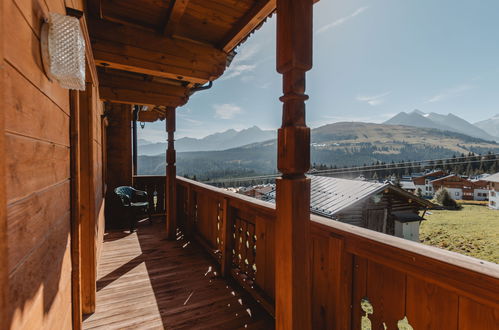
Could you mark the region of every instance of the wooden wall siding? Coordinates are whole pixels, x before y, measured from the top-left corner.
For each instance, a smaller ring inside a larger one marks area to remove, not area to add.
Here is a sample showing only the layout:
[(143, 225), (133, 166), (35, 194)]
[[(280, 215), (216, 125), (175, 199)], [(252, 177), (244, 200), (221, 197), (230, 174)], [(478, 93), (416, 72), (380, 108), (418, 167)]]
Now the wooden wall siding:
[[(5, 144), (5, 119), (4, 115), (0, 115), (0, 328), (4, 329), (8, 328), (7, 313), (8, 283), (8, 261), (7, 238), (6, 203), (5, 178), (6, 177), (5, 164), (6, 155)], [(5, 84), (6, 82), (4, 56), (4, 25), (3, 23), (4, 1), (0, 1), (0, 18), (3, 22), (0, 22), (0, 106), (4, 107), (3, 101), (5, 98), (6, 91)]]
[[(8, 245), (8, 253), (0, 253), (7, 263), (2, 269), (8, 272), (9, 288), (8, 292), (8, 325), (1, 328), (23, 329), (28, 328), (45, 329), (57, 329), (70, 328), (72, 320), (70, 218), (70, 102), (69, 91), (50, 81), (44, 73), (40, 53), (40, 22), (51, 12), (65, 13), (65, 5), (82, 10), (83, 1), (37, 0), (32, 1), (14, 0), (2, 1), (1, 21), (2, 27), (9, 26), (8, 33), (0, 30), (2, 68), (2, 116), (0, 122), (0, 150), (9, 156), (4, 158), (7, 172), (4, 176), (0, 166), (0, 218), (3, 218), (3, 203), (7, 203), (6, 215), (7, 221), (6, 237), (0, 239)], [(87, 161), (93, 190), (87, 189), (87, 199), (92, 203), (92, 213), (88, 218), (95, 221), (91, 239), (94, 252), (87, 255), (98, 255), (103, 234), (102, 170), (100, 116), (102, 112), (96, 86), (90, 85), (93, 90), (88, 99), (83, 98), (87, 105), (87, 117), (95, 124), (86, 135), (90, 142), (92, 155)], [(4, 195), (1, 187), (9, 187)], [(4, 121), (9, 123), (4, 131)]]
[[(397, 329), (397, 322), (406, 316), (414, 329), (499, 329), (499, 266), (494, 264), (328, 219), (312, 215), (311, 264), (312, 321), (314, 329), (359, 329), (362, 312), (360, 305), (361, 299), (368, 299), (375, 312), (369, 316), (373, 329), (383, 329), (383, 323), (390, 329)], [(216, 239), (220, 234), (217, 230), (217, 210), (219, 203), (229, 210), (226, 221), (222, 221), (222, 227), (229, 226), (240, 217), (249, 223), (255, 224), (256, 239), (256, 270), (254, 283), (251, 275), (237, 269), (237, 263), (230, 263), (231, 271), (226, 273), (234, 278), (268, 310), (273, 313), (275, 282), (274, 243), (275, 205), (177, 177), (177, 194), (179, 209), (179, 226), (189, 228), (194, 232), (191, 236), (209, 244), (203, 244), (220, 264), (225, 257), (233, 260), (232, 250), (239, 243), (237, 233), (234, 241), (222, 235), (223, 242), (222, 247), (216, 245)]]
[(132, 152), (131, 131), (132, 109), (130, 105), (111, 103), (106, 104), (106, 111), (109, 123), (106, 129), (106, 153), (107, 157), (106, 164), (107, 168), (106, 173), (107, 173), (106, 212), (106, 226), (112, 228), (124, 226), (129, 226), (122, 220), (127, 218), (120, 215), (120, 203), (114, 193), (114, 189), (119, 186), (131, 186), (133, 173), (132, 166)]
[(7, 237), (5, 241), (9, 247), (7, 255), (2, 253), (8, 260), (7, 270), (9, 274), (8, 309), (10, 327), (14, 329), (37, 328), (71, 328), (71, 283), (69, 199), (69, 95), (68, 91), (49, 81), (43, 71), (39, 48), (40, 21), (49, 11), (65, 13), (63, 2), (56, 0), (38, 1), (2, 0), (1, 23), (9, 27), (8, 33), (2, 30), (0, 39), (4, 48), (5, 61), (2, 66), (2, 120), (9, 123), (0, 139), (6, 142), (1, 146), (1, 152), (6, 154), (6, 177), (0, 172), (0, 177), (5, 179), (7, 190)]

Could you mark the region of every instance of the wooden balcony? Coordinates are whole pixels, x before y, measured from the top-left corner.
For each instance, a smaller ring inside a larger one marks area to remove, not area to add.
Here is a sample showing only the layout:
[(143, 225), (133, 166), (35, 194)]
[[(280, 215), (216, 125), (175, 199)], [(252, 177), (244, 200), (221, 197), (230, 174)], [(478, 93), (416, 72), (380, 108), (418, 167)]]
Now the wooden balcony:
[(164, 223), (159, 223), (157, 219), (152, 226), (146, 219), (139, 224), (138, 231), (132, 234), (125, 232), (113, 232), (106, 234), (98, 272), (96, 307), (95, 313), (87, 317), (83, 324), (84, 329), (122, 329), (126, 328), (145, 329), (182, 329), (223, 328), (227, 329), (246, 328), (273, 328), (273, 319), (245, 292), (231, 282), (221, 277), (215, 262), (199, 245), (186, 239), (180, 232), (176, 241), (165, 240)]
[[(274, 237), (275, 205), (178, 177), (176, 184), (178, 224), (182, 233), (175, 242), (164, 239), (164, 224), (151, 226), (143, 223), (136, 234), (128, 235), (113, 233), (107, 234), (99, 272), (96, 313), (85, 321), (85, 328), (132, 327), (138, 323), (153, 327), (181, 328), (186, 327), (242, 327), (269, 328), (273, 326), (275, 283)], [(405, 320), (415, 329), (496, 329), (499, 321), (499, 266), (472, 258), (312, 215), (311, 277), (312, 297), (311, 309), (314, 329), (359, 329), (363, 315), (369, 318), (373, 329), (383, 328), (383, 323), (391, 330)], [(135, 177), (137, 187), (147, 181), (150, 194), (165, 182), (165, 177)], [(362, 311), (361, 302), (372, 307), (373, 313)], [(245, 309), (251, 309), (251, 317)]]

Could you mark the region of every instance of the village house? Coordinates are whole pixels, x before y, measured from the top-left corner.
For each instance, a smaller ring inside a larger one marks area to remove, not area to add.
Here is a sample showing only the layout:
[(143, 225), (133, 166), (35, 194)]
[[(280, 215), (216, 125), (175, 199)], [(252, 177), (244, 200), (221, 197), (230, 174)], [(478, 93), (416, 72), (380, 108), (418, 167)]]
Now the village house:
[(432, 198), (439, 189), (444, 188), (448, 191), (451, 197), (456, 200), (472, 200), (483, 201), (488, 200), (489, 195), (486, 181), (482, 178), (476, 179), (469, 179), (456, 174), (447, 174), (446, 172), (438, 170), (421, 176), (415, 177), (413, 181), (417, 194), (417, 189), (421, 189), (422, 195), (427, 198)]
[(492, 175), (485, 178), (484, 180), (488, 182), (489, 186), (489, 208), (499, 210), (499, 173), (497, 173)]
[(438, 171), (433, 171), (418, 177), (414, 177), (413, 180), (416, 190), (420, 190), (422, 194), (422, 196), (430, 198), (434, 196), (435, 191), (433, 186), (430, 182), (434, 180), (445, 176), (449, 174), (441, 170), (436, 170)]
[(448, 191), (451, 197), (456, 200), (474, 200), (474, 193), (475, 185), (470, 181), (458, 175), (454, 174), (451, 174), (446, 176), (430, 181), (434, 192), (437, 192), (439, 189), (444, 188)]
[[(422, 220), (424, 220), (422, 211), (435, 206), (424, 198), (417, 197), (412, 193), (404, 190), (388, 182), (384, 183), (376, 183), (365, 181), (308, 175), (311, 180), (311, 200), (310, 209), (312, 213), (342, 222), (361, 227), (419, 242), (419, 227)], [(268, 194), (266, 200), (275, 203), (275, 190)]]
[(469, 180), (473, 185), (473, 190), (474, 196), (473, 200), (478, 201), (488, 201), (489, 199), (489, 185), (487, 180), (485, 179), (473, 179)]

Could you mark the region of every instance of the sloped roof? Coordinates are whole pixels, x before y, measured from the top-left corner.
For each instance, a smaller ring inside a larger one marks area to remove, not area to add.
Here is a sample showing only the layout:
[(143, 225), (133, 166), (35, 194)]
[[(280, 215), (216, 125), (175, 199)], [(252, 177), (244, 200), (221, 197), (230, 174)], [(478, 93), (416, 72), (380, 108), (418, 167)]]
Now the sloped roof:
[(499, 182), (499, 172), (482, 179), (485, 181), (492, 182)]
[[(309, 175), (308, 177), (311, 179), (311, 212), (330, 217), (350, 206), (382, 191), (385, 189), (389, 189), (422, 205), (430, 207), (432, 206), (431, 202), (427, 201), (389, 183), (376, 183), (365, 181), (361, 181)], [(268, 194), (267, 201), (275, 203), (275, 190)]]
[(403, 189), (410, 190), (416, 190), (416, 187), (413, 181), (400, 181), (400, 185), (401, 185)]

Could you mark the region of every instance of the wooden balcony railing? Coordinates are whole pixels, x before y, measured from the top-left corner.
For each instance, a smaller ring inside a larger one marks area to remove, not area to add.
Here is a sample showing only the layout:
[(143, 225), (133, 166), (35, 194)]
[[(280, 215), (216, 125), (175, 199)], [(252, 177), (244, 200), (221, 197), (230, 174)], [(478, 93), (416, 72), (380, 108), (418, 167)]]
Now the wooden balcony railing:
[[(371, 322), (372, 329), (382, 328), (395, 329), (407, 318), (407, 322), (415, 329), (495, 329), (499, 323), (499, 269), (498, 265), (350, 225), (311, 215), (312, 244), (311, 250), (312, 315), (314, 328), (333, 329), (359, 328), (363, 318)], [(273, 315), (275, 292), (275, 258), (274, 239), (275, 205), (190, 180), (177, 177), (177, 212), (178, 224), (186, 235), (196, 239), (218, 262), (223, 275), (232, 277)], [(156, 205), (154, 214), (165, 214), (164, 197), (165, 176), (135, 176), (134, 187), (148, 191), (151, 205)]]
[[(491, 263), (338, 222), (312, 215), (311, 220), (312, 241), (311, 256), (312, 317), (314, 329), (357, 329), (364, 325), (363, 329), (409, 329), (408, 324), (414, 329), (496, 329), (499, 322), (499, 266)], [(274, 227), (276, 214), (275, 205), (182, 178), (177, 178), (177, 212), (179, 225), (185, 234), (196, 239), (218, 260), (223, 275), (233, 277), (272, 314), (274, 309), (275, 255), (274, 240), (276, 233)]]
[(166, 210), (165, 203), (165, 187), (166, 181), (165, 176), (133, 176), (133, 184), (134, 188), (148, 192), (149, 204), (152, 208), (152, 215), (164, 215)]

